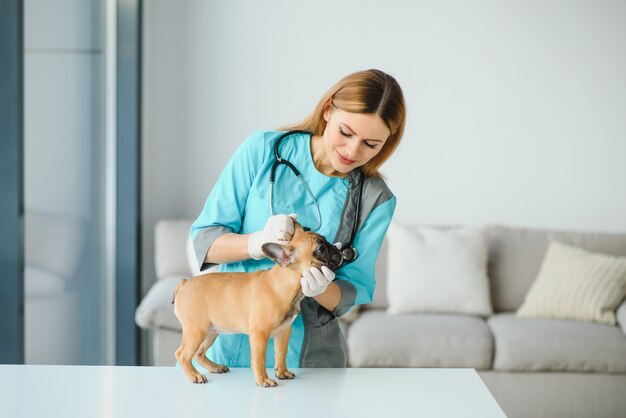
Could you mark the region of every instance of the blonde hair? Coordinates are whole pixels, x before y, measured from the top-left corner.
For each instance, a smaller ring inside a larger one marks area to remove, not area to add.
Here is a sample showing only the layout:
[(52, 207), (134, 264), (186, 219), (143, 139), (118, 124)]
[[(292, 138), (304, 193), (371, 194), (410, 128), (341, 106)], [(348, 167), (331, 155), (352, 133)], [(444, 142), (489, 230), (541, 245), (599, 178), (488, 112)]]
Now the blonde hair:
[(323, 135), (327, 123), (324, 117), (324, 111), (331, 105), (344, 111), (354, 113), (374, 114), (380, 117), (388, 127), (391, 133), (389, 137), (378, 154), (367, 163), (360, 168), (366, 176), (381, 176), (378, 169), (391, 155), (397, 147), (403, 135), (406, 117), (405, 103), (401, 88), (395, 79), (382, 71), (374, 69), (370, 69), (353, 73), (342, 79), (327, 91), (310, 115), (298, 124), (281, 128), (285, 130), (300, 130), (309, 131), (313, 135)]

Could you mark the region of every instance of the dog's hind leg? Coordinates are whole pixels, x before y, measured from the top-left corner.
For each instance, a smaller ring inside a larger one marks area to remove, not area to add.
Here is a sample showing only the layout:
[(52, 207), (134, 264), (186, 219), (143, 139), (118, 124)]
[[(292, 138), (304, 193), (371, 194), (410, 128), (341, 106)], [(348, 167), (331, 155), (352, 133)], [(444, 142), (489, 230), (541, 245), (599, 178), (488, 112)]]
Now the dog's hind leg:
[(193, 365), (191, 361), (195, 353), (205, 338), (206, 331), (197, 329), (191, 330), (185, 330), (183, 327), (183, 335), (180, 347), (176, 351), (175, 356), (189, 380), (193, 383), (206, 383), (207, 379), (206, 376), (198, 372)]
[(215, 363), (206, 357), (206, 353), (216, 339), (218, 334), (211, 332), (210, 331), (195, 353), (194, 358), (202, 367), (206, 368), (209, 372), (214, 373), (224, 373), (229, 372), (229, 368), (224, 365), (222, 365)]

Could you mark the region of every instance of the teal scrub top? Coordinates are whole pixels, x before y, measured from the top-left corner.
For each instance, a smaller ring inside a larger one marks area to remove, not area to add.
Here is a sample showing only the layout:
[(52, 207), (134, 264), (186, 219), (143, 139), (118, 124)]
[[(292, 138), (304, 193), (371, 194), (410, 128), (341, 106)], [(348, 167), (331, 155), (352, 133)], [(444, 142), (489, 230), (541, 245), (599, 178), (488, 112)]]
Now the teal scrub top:
[[(337, 269), (335, 283), (339, 284), (342, 294), (339, 304), (334, 312), (329, 312), (307, 296), (301, 304), (302, 310), (293, 323), (287, 357), (287, 367), (345, 367), (345, 339), (338, 326), (336, 318), (346, 313), (355, 305), (371, 303), (375, 286), (375, 266), (380, 247), (395, 210), (396, 198), (379, 177), (364, 177), (359, 228), (354, 241), (358, 256), (356, 260)], [(246, 234), (262, 230), (270, 216), (269, 189), (270, 170), (275, 160), (273, 148), (275, 142), (283, 132), (259, 131), (249, 136), (240, 146), (226, 166), (208, 197), (203, 209), (190, 229), (198, 265), (203, 270), (212, 265), (203, 262), (211, 244), (220, 236), (226, 233)], [(318, 202), (322, 217), (321, 228), (316, 231), (330, 242), (334, 242), (351, 184), (351, 177), (330, 177), (318, 171), (312, 159), (309, 134), (302, 133), (289, 136), (280, 144), (280, 154), (297, 168)], [(316, 209), (309, 195), (292, 171), (283, 164), (276, 168), (273, 202), (274, 214), (297, 214), (297, 220), (302, 226), (314, 227), (318, 221)], [(207, 353), (207, 357), (217, 363), (232, 367), (250, 367), (250, 352), (248, 336), (241, 334), (220, 334)], [(249, 260), (219, 265), (220, 272), (251, 272), (272, 267), (274, 263), (270, 259)], [(274, 368), (274, 354), (273, 339), (269, 340), (267, 351), (267, 368)]]

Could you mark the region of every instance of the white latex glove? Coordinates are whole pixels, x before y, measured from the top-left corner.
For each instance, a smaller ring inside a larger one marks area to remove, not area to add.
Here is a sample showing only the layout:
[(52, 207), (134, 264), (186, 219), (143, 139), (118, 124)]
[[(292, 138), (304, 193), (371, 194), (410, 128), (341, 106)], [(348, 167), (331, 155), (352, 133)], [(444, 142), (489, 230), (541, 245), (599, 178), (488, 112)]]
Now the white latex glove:
[(264, 228), (264, 229), (251, 234), (248, 244), (248, 250), (250, 257), (259, 260), (266, 257), (262, 250), (262, 245), (266, 243), (275, 243), (283, 245), (287, 244), (293, 237), (295, 229), (294, 228), (294, 222), (296, 215), (292, 214), (293, 215), (276, 215), (269, 217)]
[(335, 278), (335, 273), (326, 266), (322, 266), (321, 270), (315, 267), (314, 267), (307, 271), (304, 271), (300, 281), (301, 283), (302, 291), (305, 296), (312, 297), (316, 296), (324, 292), (327, 288), (330, 282), (332, 282)]

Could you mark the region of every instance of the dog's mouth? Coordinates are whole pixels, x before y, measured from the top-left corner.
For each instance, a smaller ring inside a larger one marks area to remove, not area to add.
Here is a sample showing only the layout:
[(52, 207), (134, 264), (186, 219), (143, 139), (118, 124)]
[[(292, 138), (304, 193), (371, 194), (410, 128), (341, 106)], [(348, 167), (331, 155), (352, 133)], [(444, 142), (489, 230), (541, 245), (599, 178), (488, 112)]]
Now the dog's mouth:
[(320, 237), (317, 241), (314, 253), (314, 256), (330, 269), (335, 270), (341, 266), (343, 259), (342, 255), (338, 248), (333, 245), (329, 243), (324, 239)]

